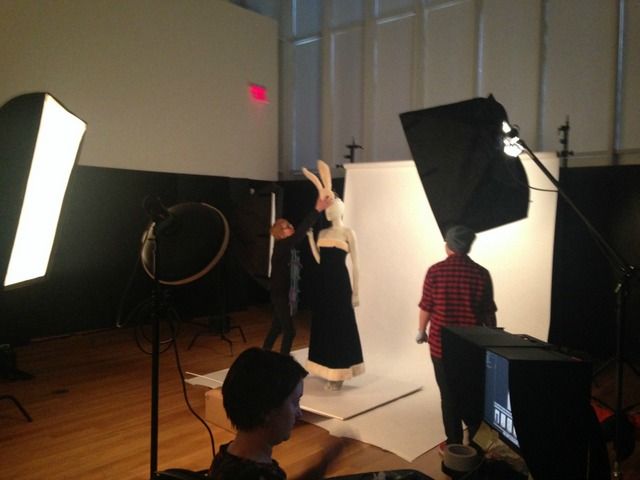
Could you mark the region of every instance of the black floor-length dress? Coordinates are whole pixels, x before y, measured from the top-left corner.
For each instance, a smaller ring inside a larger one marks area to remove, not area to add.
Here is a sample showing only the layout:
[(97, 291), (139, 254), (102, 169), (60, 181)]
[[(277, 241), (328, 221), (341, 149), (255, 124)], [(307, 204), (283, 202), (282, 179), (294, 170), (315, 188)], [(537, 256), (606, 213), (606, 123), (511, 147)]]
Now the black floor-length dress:
[(354, 310), (352, 304), (352, 288), (348, 270), (345, 263), (347, 252), (341, 248), (320, 246), (319, 251), (321, 260), (317, 267), (312, 304), (312, 319), (310, 335), (308, 360), (306, 366), (307, 370), (311, 373), (331, 381), (341, 381), (349, 379), (364, 372), (363, 354)]

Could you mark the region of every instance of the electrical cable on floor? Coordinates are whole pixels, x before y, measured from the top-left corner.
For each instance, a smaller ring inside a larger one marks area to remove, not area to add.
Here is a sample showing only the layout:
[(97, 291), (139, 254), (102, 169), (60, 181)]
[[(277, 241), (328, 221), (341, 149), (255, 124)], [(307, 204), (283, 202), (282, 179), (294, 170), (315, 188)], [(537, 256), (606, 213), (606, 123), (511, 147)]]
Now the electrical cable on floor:
[(173, 345), (176, 361), (176, 366), (180, 377), (183, 394), (187, 407), (192, 414), (194, 416), (203, 424), (207, 431), (209, 435), (212, 451), (212, 458), (215, 457), (215, 442), (212, 431), (206, 422), (193, 408), (190, 402), (188, 397), (185, 378), (181, 364), (180, 357), (177, 344), (174, 340)]

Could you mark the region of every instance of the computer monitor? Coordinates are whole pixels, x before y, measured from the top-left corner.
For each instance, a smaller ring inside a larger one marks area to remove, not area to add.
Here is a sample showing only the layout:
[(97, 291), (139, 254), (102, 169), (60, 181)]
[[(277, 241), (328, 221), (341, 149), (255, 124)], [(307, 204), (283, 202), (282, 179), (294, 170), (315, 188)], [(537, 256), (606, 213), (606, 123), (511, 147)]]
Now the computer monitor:
[(455, 379), (450, 386), (460, 415), (471, 432), (475, 432), (479, 427), (483, 419), (484, 413), (485, 366), (485, 353), (487, 349), (497, 347), (513, 347), (521, 349), (532, 349), (544, 348), (547, 344), (537, 339), (527, 336), (510, 334), (501, 329), (482, 326), (449, 326), (442, 329), (442, 343), (444, 355), (443, 359), (445, 370), (449, 378)]
[(505, 358), (489, 350), (485, 351), (485, 380), (484, 403), (484, 411), (483, 420), (493, 429), (499, 433), (501, 439), (507, 443), (513, 449), (519, 451), (519, 444), (513, 420), (513, 415), (511, 407), (511, 398), (509, 388), (509, 361)]
[[(574, 478), (595, 479), (606, 478), (609, 470), (607, 452), (597, 420), (590, 404), (591, 366), (589, 362), (564, 354), (551, 345), (532, 338), (485, 327), (445, 327), (442, 332), (444, 364), (457, 407), (469, 430), (484, 419), (493, 430), (498, 432), (505, 443), (523, 457), (533, 478)], [(487, 373), (487, 353), (492, 367)], [(502, 415), (495, 416), (496, 404)], [(487, 404), (492, 406), (487, 420)]]

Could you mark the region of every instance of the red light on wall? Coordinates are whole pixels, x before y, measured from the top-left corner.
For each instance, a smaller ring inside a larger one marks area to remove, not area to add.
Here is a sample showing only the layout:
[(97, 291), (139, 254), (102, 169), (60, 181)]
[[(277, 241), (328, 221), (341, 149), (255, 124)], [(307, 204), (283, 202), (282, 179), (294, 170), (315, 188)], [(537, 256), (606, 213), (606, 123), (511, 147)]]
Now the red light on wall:
[(257, 102), (265, 103), (269, 103), (267, 95), (267, 88), (262, 85), (251, 83), (249, 85), (249, 92), (252, 99)]

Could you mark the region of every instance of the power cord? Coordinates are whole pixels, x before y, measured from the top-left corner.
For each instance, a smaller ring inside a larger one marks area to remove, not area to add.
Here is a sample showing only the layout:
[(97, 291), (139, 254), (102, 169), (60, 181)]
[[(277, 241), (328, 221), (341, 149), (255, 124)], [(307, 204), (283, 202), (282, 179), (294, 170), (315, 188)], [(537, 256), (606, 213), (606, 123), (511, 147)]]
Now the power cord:
[(214, 438), (212, 432), (210, 428), (206, 422), (193, 408), (189, 400), (186, 387), (186, 383), (185, 378), (181, 364), (179, 352), (177, 345), (177, 342), (173, 342), (173, 349), (175, 354), (176, 364), (177, 369), (180, 377), (183, 394), (184, 399), (187, 407), (194, 417), (203, 424), (209, 435), (212, 452), (212, 459), (215, 455), (215, 443)]

